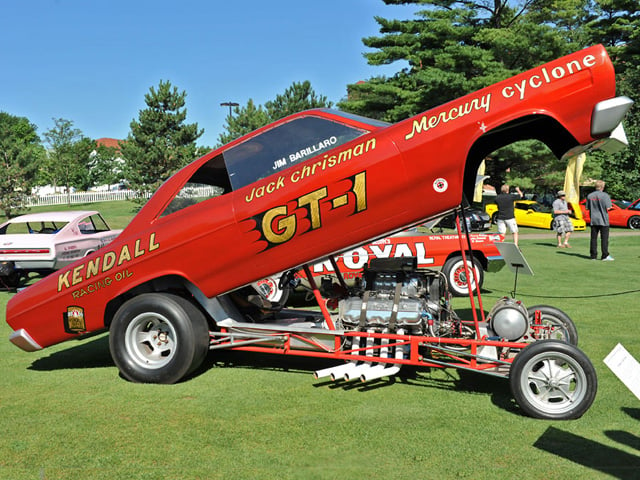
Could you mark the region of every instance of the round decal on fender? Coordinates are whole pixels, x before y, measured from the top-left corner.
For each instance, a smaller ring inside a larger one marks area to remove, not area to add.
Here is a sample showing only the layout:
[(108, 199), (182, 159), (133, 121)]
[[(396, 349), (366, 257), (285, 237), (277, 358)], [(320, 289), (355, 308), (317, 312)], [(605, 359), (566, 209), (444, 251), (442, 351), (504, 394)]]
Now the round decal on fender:
[(448, 186), (448, 183), (446, 179), (442, 178), (437, 178), (433, 183), (433, 187), (436, 192), (441, 193), (447, 190)]

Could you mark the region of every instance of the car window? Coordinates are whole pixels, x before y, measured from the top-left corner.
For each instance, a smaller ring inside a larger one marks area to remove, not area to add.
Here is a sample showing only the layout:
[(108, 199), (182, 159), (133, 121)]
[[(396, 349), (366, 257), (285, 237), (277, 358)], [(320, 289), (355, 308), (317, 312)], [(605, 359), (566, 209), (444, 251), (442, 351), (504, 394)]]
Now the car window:
[(232, 147), (203, 164), (194, 174), (160, 215), (162, 217), (209, 199), (238, 189), (358, 137), (369, 132), (328, 119), (311, 116), (297, 118), (275, 127)]
[(217, 155), (202, 165), (182, 188), (162, 213), (161, 217), (165, 216), (183, 209), (187, 207), (232, 191), (225, 163), (222, 155)]
[(0, 234), (55, 234), (69, 222), (38, 221), (32, 221), (30, 222), (16, 222), (7, 224), (0, 230)]
[(311, 116), (297, 118), (289, 122), (277, 126), (245, 141), (224, 152), (225, 161), (233, 189), (236, 190), (323, 152), (354, 139), (368, 132), (328, 119)]
[(99, 232), (104, 232), (109, 230), (108, 226), (104, 220), (100, 215), (95, 214), (85, 218), (78, 222), (78, 226), (81, 234), (93, 234)]

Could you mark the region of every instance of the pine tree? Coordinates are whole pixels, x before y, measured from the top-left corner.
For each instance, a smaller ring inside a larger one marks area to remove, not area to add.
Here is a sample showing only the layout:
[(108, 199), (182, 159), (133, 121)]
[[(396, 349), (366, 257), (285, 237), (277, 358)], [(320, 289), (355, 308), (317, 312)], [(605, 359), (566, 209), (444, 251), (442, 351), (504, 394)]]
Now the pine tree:
[(316, 94), (309, 81), (304, 81), (300, 83), (295, 82), (273, 100), (266, 102), (264, 106), (255, 104), (250, 98), (245, 107), (235, 107), (231, 115), (226, 118), (225, 132), (221, 133), (218, 138), (219, 144), (223, 145), (254, 130), (293, 113), (315, 108), (330, 108), (333, 104), (324, 96)]
[(126, 140), (120, 143), (121, 152), (125, 161), (124, 175), (131, 188), (139, 192), (142, 199), (155, 191), (167, 178), (194, 159), (196, 151), (196, 141), (204, 131), (198, 129), (197, 123), (185, 124), (187, 113), (185, 106), (186, 91), (181, 92), (168, 81), (160, 81), (158, 88), (151, 87), (145, 98), (146, 109), (140, 111), (138, 121), (134, 120), (130, 123), (131, 130)]

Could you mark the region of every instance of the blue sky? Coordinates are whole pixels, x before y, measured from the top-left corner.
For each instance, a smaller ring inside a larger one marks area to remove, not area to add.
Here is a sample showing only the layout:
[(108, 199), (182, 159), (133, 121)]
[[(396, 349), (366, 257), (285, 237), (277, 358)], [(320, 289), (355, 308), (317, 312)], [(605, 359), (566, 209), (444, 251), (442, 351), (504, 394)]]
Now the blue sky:
[(187, 123), (197, 122), (206, 131), (197, 144), (214, 146), (229, 110), (220, 106), (220, 102), (233, 101), (244, 105), (250, 98), (260, 105), (281, 93), (294, 82), (309, 80), (315, 91), (335, 103), (346, 95), (346, 85), (377, 75), (390, 75), (403, 66), (370, 67), (362, 55), (366, 50), (362, 37), (380, 35), (374, 16), (389, 18), (411, 18), (416, 7), (387, 6), (380, 0), (127, 0), (0, 0), (0, 111), (27, 118), (38, 127), (39, 135), (54, 126), (52, 118), (66, 118), (90, 138), (110, 137), (122, 139), (128, 135), (130, 123), (145, 106), (144, 95), (161, 80), (168, 80), (179, 89), (187, 92)]

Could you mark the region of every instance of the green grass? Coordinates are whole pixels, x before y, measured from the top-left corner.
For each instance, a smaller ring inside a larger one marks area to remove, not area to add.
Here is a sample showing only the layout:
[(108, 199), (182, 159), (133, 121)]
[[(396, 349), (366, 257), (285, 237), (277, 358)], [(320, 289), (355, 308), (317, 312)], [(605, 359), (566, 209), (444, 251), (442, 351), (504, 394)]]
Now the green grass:
[[(519, 275), (517, 292), (524, 305), (550, 304), (565, 310), (577, 323), (581, 347), (591, 359), (598, 371), (599, 391), (593, 406), (581, 419), (567, 422), (535, 420), (524, 416), (513, 401), (506, 381), (479, 376), (473, 385), (461, 383), (455, 370), (403, 371), (393, 379), (368, 385), (335, 384), (313, 379), (312, 370), (328, 364), (289, 357), (212, 352), (203, 371), (188, 381), (170, 386), (132, 384), (120, 378), (110, 358), (106, 336), (61, 344), (35, 353), (22, 352), (7, 341), (0, 341), (1, 374), (0, 385), (0, 479), (12, 479), (275, 479), (405, 479), (493, 479), (498, 478), (573, 479), (638, 478), (640, 467), (640, 403), (601, 361), (619, 341), (640, 360), (638, 265), (640, 261), (640, 234), (612, 237), (611, 250), (616, 262), (588, 261), (588, 238), (576, 235), (571, 251), (554, 249), (554, 233), (534, 230), (522, 233), (521, 247), (535, 273), (534, 277)], [(487, 311), (497, 299), (513, 291), (514, 274), (505, 269), (485, 276), (484, 306)], [(133, 205), (117, 206), (115, 202), (96, 205), (109, 221), (132, 213)], [(469, 318), (468, 300), (454, 300), (459, 313)], [(11, 330), (0, 313), (0, 338), (6, 339)], [(0, 292), (0, 312), (12, 294)]]

